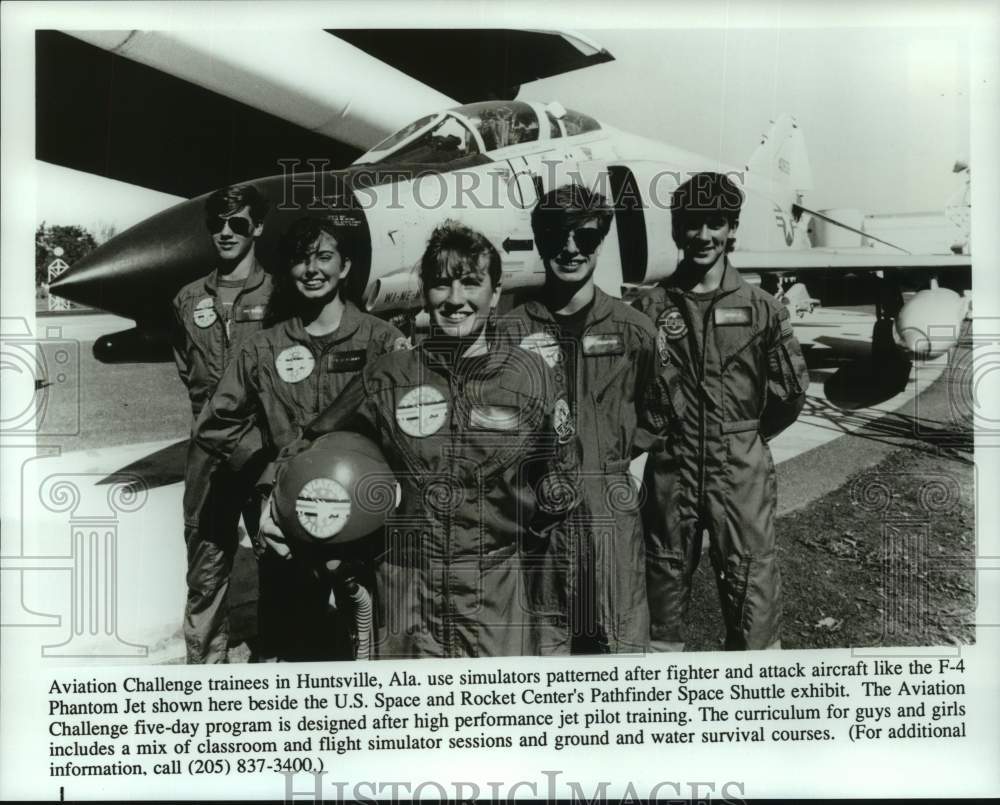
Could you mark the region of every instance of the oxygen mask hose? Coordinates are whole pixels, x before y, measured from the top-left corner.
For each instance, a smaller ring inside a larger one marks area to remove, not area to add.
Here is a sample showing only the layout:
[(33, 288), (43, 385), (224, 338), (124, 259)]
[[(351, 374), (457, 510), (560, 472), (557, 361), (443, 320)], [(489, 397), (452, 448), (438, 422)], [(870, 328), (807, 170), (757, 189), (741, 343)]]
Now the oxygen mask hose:
[(372, 599), (366, 588), (353, 577), (346, 580), (345, 585), (348, 596), (354, 605), (355, 626), (357, 638), (356, 660), (371, 660), (372, 610)]

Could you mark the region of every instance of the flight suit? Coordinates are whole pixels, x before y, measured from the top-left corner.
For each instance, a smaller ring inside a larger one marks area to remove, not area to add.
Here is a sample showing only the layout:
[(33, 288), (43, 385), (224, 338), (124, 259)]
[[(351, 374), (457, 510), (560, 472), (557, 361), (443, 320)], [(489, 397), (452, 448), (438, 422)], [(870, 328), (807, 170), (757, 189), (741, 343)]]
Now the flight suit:
[[(408, 348), (408, 342), (395, 327), (360, 311), (348, 301), (339, 328), (330, 336), (318, 341), (307, 333), (298, 317), (290, 319), (260, 332), (242, 344), (196, 424), (185, 498), (185, 526), (193, 542), (213, 515), (212, 499), (205, 497), (210, 481), (226, 463), (241, 463), (249, 433), (258, 432), (263, 436), (264, 455), (272, 459), (281, 448), (300, 437), (302, 426), (331, 404), (366, 364), (389, 350)], [(266, 643), (264, 653), (298, 658), (312, 649), (307, 645), (314, 623), (309, 614), (318, 608), (314, 598), (324, 595), (311, 576), (311, 569), (285, 561), (271, 552), (263, 552), (257, 544), (261, 565), (260, 633)], [(203, 577), (194, 582), (226, 591), (236, 544), (228, 542)], [(312, 646), (318, 653), (325, 647)]]
[(411, 352), (393, 352), (366, 368), (359, 379), (309, 430), (313, 436), (339, 429), (364, 432), (379, 444), (402, 490), (401, 502), (385, 523), (386, 548), (376, 567), (380, 619), (376, 652), (379, 659), (409, 657), (463, 657), (543, 654), (566, 642), (567, 620), (555, 601), (566, 583), (537, 560), (550, 532), (576, 502), (575, 469), (578, 460), (564, 401), (557, 399), (549, 371), (540, 359), (496, 339), (481, 356), (457, 358), (452, 344), (429, 338)]
[[(195, 531), (185, 527), (188, 571), (184, 624), (188, 663), (225, 662), (228, 636), (224, 600), (232, 554), (236, 549), (238, 524), (241, 514), (248, 532), (256, 532), (259, 514), (251, 499), (252, 485), (260, 469), (257, 459), (261, 445), (259, 432), (250, 429), (244, 436), (244, 443), (230, 464), (221, 468), (212, 481), (212, 486), (197, 490), (205, 500), (211, 492), (210, 522)], [(213, 272), (184, 286), (174, 298), (172, 305), (175, 322), (174, 356), (178, 372), (187, 389), (192, 408), (192, 429), (204, 405), (210, 398), (238, 346), (263, 328), (267, 305), (272, 289), (271, 279), (255, 259), (244, 285), (227, 313), (218, 297), (218, 274)], [(190, 471), (197, 458), (192, 449), (193, 441), (189, 445), (185, 484), (186, 496), (192, 489)], [(220, 586), (219, 577), (224, 570), (226, 583)]]
[(652, 445), (656, 436), (664, 430), (670, 409), (656, 400), (657, 384), (667, 381), (656, 372), (655, 331), (649, 320), (624, 303), (595, 288), (595, 301), (585, 321), (582, 339), (563, 342), (554, 316), (540, 301), (530, 301), (504, 316), (500, 324), (514, 343), (545, 358), (561, 383), (567, 383), (566, 360), (576, 360), (576, 388), (568, 395), (574, 408), (576, 436), (582, 450), (582, 502), (551, 545), (556, 559), (574, 567), (566, 600), (577, 628), (596, 636), (594, 650), (614, 652), (641, 651), (648, 643), (649, 631), (644, 548), (638, 492), (629, 470), (631, 459)]
[(272, 279), (255, 259), (243, 289), (237, 296), (228, 319), (218, 300), (218, 275), (213, 272), (184, 286), (173, 299), (173, 311), (179, 337), (175, 342), (174, 354), (178, 372), (188, 391), (194, 419), (198, 417), (201, 409), (213, 393), (234, 352), (242, 342), (263, 328), (267, 304), (272, 292)]
[(682, 644), (683, 617), (690, 599), (691, 582), (701, 554), (703, 530), (707, 529), (726, 630), (726, 649), (759, 649), (774, 645), (780, 639), (781, 585), (775, 547), (776, 474), (767, 441), (793, 423), (803, 407), (809, 376), (785, 306), (768, 294), (748, 284), (728, 263), (718, 290), (707, 294), (688, 292), (663, 284), (640, 297), (634, 305), (656, 323), (658, 360), (662, 367), (678, 367), (681, 380), (674, 428), (666, 448), (650, 452), (644, 478), (649, 495), (643, 509), (647, 546), (647, 574), (653, 647), (676, 648)]

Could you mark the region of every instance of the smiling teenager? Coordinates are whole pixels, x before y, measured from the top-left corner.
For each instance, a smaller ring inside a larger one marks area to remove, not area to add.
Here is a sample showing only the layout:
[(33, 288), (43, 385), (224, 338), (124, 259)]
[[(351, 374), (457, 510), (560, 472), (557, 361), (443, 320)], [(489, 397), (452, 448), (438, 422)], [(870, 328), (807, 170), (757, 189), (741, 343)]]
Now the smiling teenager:
[[(306, 429), (307, 440), (339, 429), (360, 431), (376, 441), (403, 490), (399, 505), (386, 522), (386, 550), (375, 569), (382, 612), (376, 650), (378, 658), (501, 656), (547, 653), (564, 641), (557, 600), (566, 580), (537, 572), (537, 559), (554, 527), (575, 503), (577, 452), (561, 427), (558, 413), (566, 407), (544, 362), (498, 338), (490, 316), (500, 294), (501, 261), (496, 249), (483, 234), (450, 220), (433, 231), (419, 266), (424, 300), (431, 322), (431, 334), (413, 351), (391, 353), (370, 364), (334, 404)], [(277, 528), (268, 520), (267, 533)]]
[(555, 372), (568, 401), (564, 424), (582, 450), (584, 500), (548, 548), (552, 566), (567, 565), (574, 569), (564, 601), (564, 616), (570, 623), (570, 640), (562, 650), (582, 654), (640, 651), (649, 640), (644, 548), (636, 489), (629, 473), (630, 461), (654, 442), (669, 420), (670, 412), (659, 384), (670, 379), (655, 369), (655, 331), (648, 319), (595, 287), (594, 272), (614, 214), (603, 196), (583, 186), (571, 183), (551, 191), (539, 201), (532, 213), (532, 231), (547, 274), (543, 290), (535, 298), (505, 316), (500, 326), (524, 350), (539, 354)]
[[(239, 459), (248, 435), (259, 428), (269, 458), (300, 436), (303, 426), (334, 401), (364, 366), (386, 352), (410, 346), (397, 328), (359, 310), (340, 293), (350, 271), (359, 220), (347, 212), (319, 218), (302, 218), (292, 224), (280, 240), (281, 269), (277, 273), (268, 318), (278, 322), (242, 344), (197, 423), (194, 440), (199, 475), (204, 478)], [(328, 582), (319, 576), (317, 563), (290, 556), (286, 545), (255, 540), (260, 567), (257, 656), (262, 659), (353, 659), (349, 617), (327, 617)], [(354, 555), (332, 553), (322, 558), (333, 567)]]
[(671, 205), (672, 237), (683, 255), (673, 275), (634, 303), (657, 327), (658, 364), (679, 370), (678, 409), (683, 411), (667, 445), (652, 451), (644, 472), (649, 494), (642, 513), (646, 529), (652, 646), (655, 651), (683, 650), (684, 622), (706, 531), (722, 607), (726, 650), (780, 648), (781, 582), (775, 545), (776, 475), (767, 442), (795, 421), (804, 404), (809, 375), (785, 305), (745, 280), (728, 260), (738, 226), (743, 193), (727, 175), (707, 171), (693, 176), (674, 191)]

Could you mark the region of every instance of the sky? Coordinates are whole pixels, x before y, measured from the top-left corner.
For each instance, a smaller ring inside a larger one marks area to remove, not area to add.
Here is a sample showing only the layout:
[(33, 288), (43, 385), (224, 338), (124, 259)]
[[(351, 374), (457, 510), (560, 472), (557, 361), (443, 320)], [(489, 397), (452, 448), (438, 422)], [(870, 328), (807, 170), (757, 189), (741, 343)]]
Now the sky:
[(759, 29), (580, 31), (613, 53), (616, 61), (522, 86), (519, 98), (558, 101), (625, 130), (652, 137), (742, 168), (772, 119), (784, 112), (795, 117), (804, 134), (815, 183), (806, 203), (821, 208), (855, 207), (867, 213), (939, 211), (958, 184), (951, 171), (955, 160), (969, 156), (969, 91), (968, 42), (963, 32), (923, 28), (849, 28), (789, 29), (780, 27)]
[[(804, 132), (814, 179), (806, 204), (821, 209), (852, 207), (867, 213), (938, 211), (958, 185), (951, 170), (955, 160), (969, 155), (969, 73), (966, 35), (960, 31), (927, 27), (799, 28), (778, 26), (759, 28), (580, 30), (614, 55), (616, 61), (523, 85), (519, 98), (559, 101), (613, 125), (742, 167), (773, 118), (784, 111), (793, 115)], [(39, 164), (39, 189), (58, 180), (59, 193), (38, 192), (37, 215), (39, 222), (113, 223), (119, 231), (174, 202), (175, 197), (155, 193)]]

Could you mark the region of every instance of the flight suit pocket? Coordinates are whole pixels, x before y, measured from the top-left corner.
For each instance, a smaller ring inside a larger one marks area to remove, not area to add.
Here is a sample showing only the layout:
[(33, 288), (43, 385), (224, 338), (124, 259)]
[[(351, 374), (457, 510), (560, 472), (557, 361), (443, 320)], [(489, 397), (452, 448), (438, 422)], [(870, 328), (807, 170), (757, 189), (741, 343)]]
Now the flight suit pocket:
[(754, 559), (751, 554), (723, 556), (713, 547), (710, 552), (717, 579), (724, 618), (729, 635), (743, 632), (748, 579)]
[(502, 563), (516, 554), (517, 545), (511, 544), (483, 554), (480, 560), (480, 570), (485, 573), (497, 565)]
[(666, 553), (652, 554), (646, 553), (646, 588), (650, 619), (650, 631), (652, 639), (678, 642), (682, 640), (683, 623), (690, 599), (690, 586), (683, 553), (679, 551)]
[(531, 632), (531, 616), (524, 592), (524, 583), (521, 566), (515, 545), (509, 545), (486, 554), (480, 560), (479, 606), (476, 619), (477, 648), (476, 653), (480, 656), (504, 656), (517, 655), (524, 652), (525, 637)]
[(739, 612), (739, 623), (746, 649), (764, 649), (772, 646), (779, 638), (781, 614), (781, 585), (776, 552), (749, 557), (744, 585), (742, 605)]
[[(598, 404), (603, 403), (608, 391), (613, 388), (622, 389), (621, 376), (626, 373), (628, 369), (634, 365), (633, 361), (629, 356), (616, 357), (612, 364), (606, 357), (585, 358), (592, 361), (602, 360), (608, 368), (601, 367), (590, 376), (601, 379), (595, 384), (593, 391), (594, 398)], [(607, 366), (608, 362), (612, 365)]]
[(660, 370), (648, 388), (646, 394), (646, 402), (649, 418), (658, 431), (665, 432), (676, 429), (680, 426), (685, 410), (685, 405), (681, 377), (679, 372), (671, 367), (667, 367)]
[(794, 397), (804, 392), (808, 388), (809, 376), (808, 369), (804, 359), (800, 352), (790, 348), (782, 341), (771, 354), (771, 360), (776, 362), (777, 366), (772, 368), (772, 377), (781, 379), (781, 387), (773, 390), (782, 399)]

